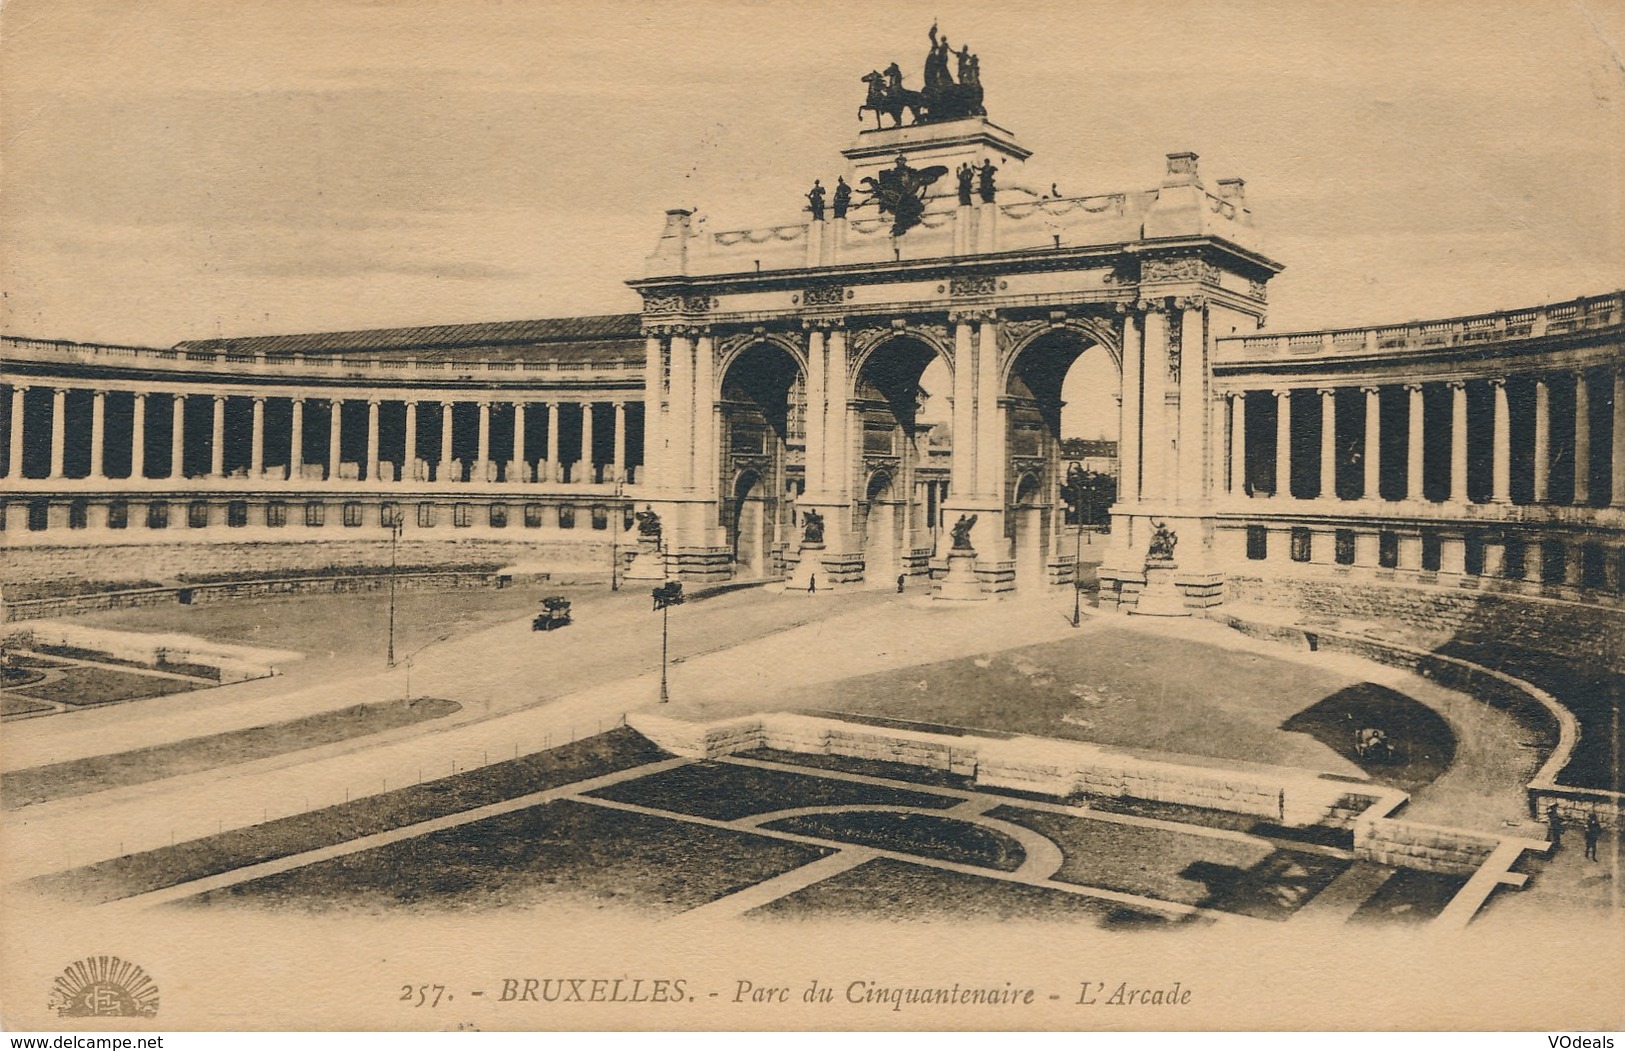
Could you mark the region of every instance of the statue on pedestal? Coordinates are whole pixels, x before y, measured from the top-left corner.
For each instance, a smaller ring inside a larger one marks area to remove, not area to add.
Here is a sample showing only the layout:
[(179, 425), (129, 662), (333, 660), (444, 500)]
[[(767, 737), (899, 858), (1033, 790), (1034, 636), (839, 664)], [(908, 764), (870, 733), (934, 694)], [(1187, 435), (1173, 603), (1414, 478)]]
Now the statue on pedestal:
[(991, 203), (995, 202), (996, 188), (995, 181), (996, 169), (991, 159), (986, 159), (978, 170), (979, 178), (979, 193), (983, 203)]
[(972, 204), (973, 185), (975, 180), (975, 169), (966, 161), (960, 167), (957, 172), (957, 179), (958, 205), (965, 206)]
[(837, 220), (846, 218), (852, 194), (851, 187), (844, 181), (844, 177), (838, 177), (837, 185), (833, 197), (833, 215)]
[(815, 179), (814, 187), (806, 194), (809, 204), (809, 208), (813, 222), (823, 221), (825, 216), (825, 190), (821, 185), (821, 181)]
[(1166, 524), (1162, 522), (1153, 522), (1154, 531), (1149, 544), (1147, 561), (1172, 561), (1177, 540), (1177, 533), (1167, 528)]
[(818, 546), (824, 543), (824, 520), (822, 515), (815, 510), (808, 509), (803, 514), (803, 544), (807, 546)]
[(652, 510), (652, 507), (646, 506), (645, 510), (633, 513), (640, 537), (659, 539), (661, 535), (661, 523), (658, 514)]
[(974, 552), (970, 538), (972, 530), (978, 518), (975, 514), (966, 515), (962, 514), (956, 524), (951, 528), (952, 550), (956, 552)]

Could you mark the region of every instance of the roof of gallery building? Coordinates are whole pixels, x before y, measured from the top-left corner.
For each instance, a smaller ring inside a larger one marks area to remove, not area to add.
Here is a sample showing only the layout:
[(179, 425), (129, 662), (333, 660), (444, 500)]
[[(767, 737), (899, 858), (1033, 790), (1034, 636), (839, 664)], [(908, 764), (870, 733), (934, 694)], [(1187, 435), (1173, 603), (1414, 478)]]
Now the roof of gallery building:
[(403, 353), (420, 360), (468, 358), (474, 350), (479, 358), (491, 360), (522, 359), (541, 351), (551, 360), (574, 361), (601, 360), (643, 360), (645, 349), (637, 313), (513, 321), (194, 340), (177, 343), (176, 350), (236, 354), (379, 357)]

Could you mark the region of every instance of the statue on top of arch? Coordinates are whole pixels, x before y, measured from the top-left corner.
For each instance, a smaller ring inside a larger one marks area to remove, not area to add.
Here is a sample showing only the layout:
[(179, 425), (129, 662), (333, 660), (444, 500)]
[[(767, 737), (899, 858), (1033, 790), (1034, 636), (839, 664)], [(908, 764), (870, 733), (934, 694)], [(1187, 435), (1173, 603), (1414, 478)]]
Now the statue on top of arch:
[[(866, 102), (858, 109), (859, 119), (866, 109), (874, 113), (878, 131), (882, 113), (891, 116), (895, 126), (901, 126), (904, 110), (911, 112), (913, 124), (933, 123), (986, 115), (980, 78), (979, 58), (965, 45), (955, 52), (944, 33), (939, 36), (938, 25), (934, 22), (929, 31), (930, 42), (923, 70), (924, 90), (916, 91), (904, 87), (900, 67), (894, 61), (883, 73), (875, 69), (861, 79), (869, 86)], [(955, 71), (950, 69), (950, 55), (954, 60)]]

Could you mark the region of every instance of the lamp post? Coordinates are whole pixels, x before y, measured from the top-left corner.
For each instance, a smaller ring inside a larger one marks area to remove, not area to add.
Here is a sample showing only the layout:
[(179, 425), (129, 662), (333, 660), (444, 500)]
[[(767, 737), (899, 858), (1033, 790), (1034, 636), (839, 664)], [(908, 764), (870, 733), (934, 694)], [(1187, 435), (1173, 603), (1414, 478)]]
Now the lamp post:
[(669, 702), (668, 668), (669, 607), (683, 603), (682, 585), (681, 581), (671, 581), (652, 589), (654, 604), (654, 610), (662, 613), (662, 640), (659, 703)]
[(1083, 512), (1085, 492), (1085, 473), (1079, 462), (1073, 461), (1068, 466), (1065, 483), (1061, 488), (1061, 496), (1074, 520), (1075, 530), (1075, 548), (1073, 581), (1074, 605), (1071, 622), (1074, 629), (1081, 625), (1081, 538), (1083, 526)]
[(617, 477), (615, 489), (616, 500), (613, 512), (615, 516), (611, 529), (612, 551), (611, 578), (611, 591), (616, 593), (619, 589), (619, 580), (618, 571), (619, 565), (618, 540), (624, 521), (625, 515), (620, 503), (623, 496), (623, 480)]
[(394, 519), (389, 523), (391, 538), (391, 557), (389, 583), (387, 666), (393, 667), (395, 663), (396, 580), (397, 574), (397, 554), (398, 542), (403, 526), (403, 520), (397, 509)]

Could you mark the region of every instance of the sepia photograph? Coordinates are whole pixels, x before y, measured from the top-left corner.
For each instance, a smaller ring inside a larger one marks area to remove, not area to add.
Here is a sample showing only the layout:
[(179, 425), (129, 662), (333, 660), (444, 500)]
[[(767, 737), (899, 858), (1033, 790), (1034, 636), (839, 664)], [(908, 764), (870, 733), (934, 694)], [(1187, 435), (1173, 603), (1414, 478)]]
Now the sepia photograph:
[(1495, 2), (647, 0), (273, 0), (8, 0), (0, 14), (0, 1025), (11, 1032), (872, 1031), (1616, 1031), (1625, 1026), (1625, 191), (1625, 2)]

